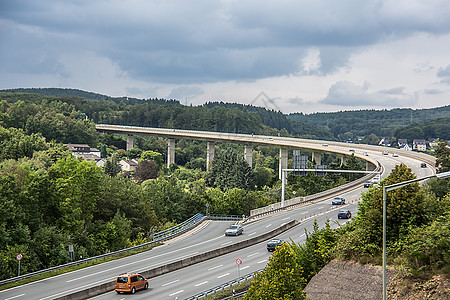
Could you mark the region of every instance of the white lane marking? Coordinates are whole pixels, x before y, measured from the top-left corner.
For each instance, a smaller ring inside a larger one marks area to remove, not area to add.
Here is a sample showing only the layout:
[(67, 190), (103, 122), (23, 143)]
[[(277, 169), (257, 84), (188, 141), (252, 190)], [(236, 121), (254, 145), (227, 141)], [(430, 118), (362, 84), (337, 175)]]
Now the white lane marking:
[[(119, 268), (138, 263), (136, 262), (132, 262), (130, 263), (114, 267), (107, 270), (105, 270), (83, 276), (66, 281), (67, 283), (75, 281), (88, 277), (106, 272), (107, 271)], [(181, 256), (180, 257), (168, 260), (167, 262), (175, 260), (177, 260), (184, 257), (191, 256), (198, 253), (199, 252), (195, 252), (193, 253)], [(143, 261), (142, 259), (141, 262)], [(144, 260), (146, 260), (145, 258)]]
[(307, 214), (309, 212), (307, 211), (300, 214), (304, 215), (302, 214)]
[[(58, 297), (57, 296), (64, 294), (70, 294), (73, 292), (78, 290), (79, 291), (84, 289), (86, 287), (78, 287), (68, 290), (66, 290), (62, 292), (49, 296), (48, 296), (44, 298), (40, 298), (40, 300), (50, 299), (54, 299)], [(91, 282), (92, 286), (96, 286), (104, 283), (112, 281), (116, 279), (116, 277), (115, 277), (95, 282)]]
[(306, 235), (304, 232), (301, 236), (300, 234), (300, 238)]
[(255, 255), (258, 255), (260, 253), (258, 252), (256, 253), (252, 253), (254, 254), (247, 255), (247, 257), (251, 257)]
[(217, 277), (218, 279), (229, 275), (229, 273), (228, 273), (221, 275)]
[(317, 208), (318, 209), (320, 209), (318, 210), (325, 208), (322, 206)]
[(24, 296), (26, 294), (19, 294), (21, 295), (12, 296), (14, 297), (7, 298), (4, 300), (8, 300), (20, 297)]
[(197, 286), (195, 287), (200, 286), (204, 284), (208, 283), (208, 281), (203, 281), (205, 282), (202, 282), (198, 284), (194, 285)]
[(270, 224), (266, 226), (266, 228), (270, 227), (272, 224)]
[(173, 296), (180, 293), (184, 292), (184, 290), (179, 290), (181, 291), (178, 291), (169, 295), (169, 296)]
[(287, 218), (283, 218), (282, 220), (286, 220), (291, 218), (289, 217), (285, 217)]
[(256, 263), (258, 263), (258, 264), (266, 262), (268, 260), (263, 260)]
[(247, 236), (251, 236), (257, 233), (255, 232), (252, 233)]
[(239, 269), (243, 270), (249, 268), (251, 266), (246, 266)]
[(163, 287), (177, 282), (181, 280), (178, 279), (164, 284), (162, 285)]
[(207, 269), (209, 270), (207, 271), (213, 270), (217, 268), (224, 266), (222, 264), (217, 266)]
[[(188, 249), (194, 247), (198, 247), (198, 245), (204, 244), (224, 237), (221, 235), (217, 237), (203, 242), (197, 243), (195, 245), (191, 245), (186, 247), (171, 251), (167, 252), (161, 254), (146, 258), (136, 262), (136, 261), (126, 264), (118, 266), (101, 271), (89, 274), (85, 276), (79, 277), (78, 278), (67, 281), (68, 282), (69, 282), (85, 278), (90, 276), (94, 276), (111, 270), (134, 264), (137, 264), (142, 265), (142, 262), (156, 258), (170, 254)], [(172, 258), (168, 261), (173, 260)], [(72, 273), (73, 272), (69, 272), (68, 274)]]
[(223, 246), (224, 245), (231, 244), (232, 242), (233, 241), (229, 241), (225, 243), (220, 244)]

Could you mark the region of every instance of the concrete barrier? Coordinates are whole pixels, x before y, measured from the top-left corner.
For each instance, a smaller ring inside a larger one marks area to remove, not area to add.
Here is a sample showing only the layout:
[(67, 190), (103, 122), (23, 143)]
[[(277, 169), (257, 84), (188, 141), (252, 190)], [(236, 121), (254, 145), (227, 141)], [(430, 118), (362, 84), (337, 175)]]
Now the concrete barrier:
[[(140, 273), (148, 279), (149, 279), (195, 264), (248, 247), (270, 239), (294, 227), (301, 223), (296, 220), (293, 220), (271, 231), (253, 238), (220, 248), (187, 258), (142, 272)], [(97, 296), (104, 293), (109, 292), (114, 290), (115, 286), (115, 282), (109, 282), (96, 286), (92, 287), (67, 295), (55, 299), (58, 300), (73, 300), (86, 299)]]

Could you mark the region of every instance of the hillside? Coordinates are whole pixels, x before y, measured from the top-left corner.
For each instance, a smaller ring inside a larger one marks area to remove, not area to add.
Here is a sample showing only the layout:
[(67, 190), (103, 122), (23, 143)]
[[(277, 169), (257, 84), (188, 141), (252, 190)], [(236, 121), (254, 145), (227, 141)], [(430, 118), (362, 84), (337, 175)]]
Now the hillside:
[[(420, 125), (420, 124), (441, 118), (446, 118), (450, 117), (450, 106), (444, 106), (430, 109), (408, 109), (374, 110), (344, 111), (330, 113), (325, 113), (303, 114), (299, 113), (287, 115), (289, 119), (308, 124), (330, 131), (334, 138), (344, 141), (350, 139), (354, 141), (372, 135), (382, 138), (390, 138), (394, 137), (399, 138), (438, 138), (445, 139), (448, 134), (448, 127), (442, 131), (435, 130), (433, 131), (418, 132), (416, 136), (412, 131), (410, 135), (403, 134), (412, 123), (417, 127), (426, 127), (426, 125)], [(402, 134), (402, 136), (397, 136), (397, 133)]]

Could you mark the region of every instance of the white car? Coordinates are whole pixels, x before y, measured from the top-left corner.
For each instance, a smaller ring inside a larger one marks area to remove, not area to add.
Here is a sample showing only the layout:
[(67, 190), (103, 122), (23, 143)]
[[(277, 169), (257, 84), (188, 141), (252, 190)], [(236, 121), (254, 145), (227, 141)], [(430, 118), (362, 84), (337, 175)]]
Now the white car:
[(225, 236), (227, 236), (232, 235), (237, 236), (243, 233), (243, 226), (240, 224), (234, 224), (236, 225), (231, 225), (225, 232)]

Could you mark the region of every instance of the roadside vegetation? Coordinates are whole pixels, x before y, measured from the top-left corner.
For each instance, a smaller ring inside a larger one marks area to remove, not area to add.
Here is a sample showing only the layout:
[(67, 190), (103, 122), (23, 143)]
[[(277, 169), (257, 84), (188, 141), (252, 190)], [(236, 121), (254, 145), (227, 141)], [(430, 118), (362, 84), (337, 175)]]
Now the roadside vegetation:
[[(8, 93), (0, 103), (0, 279), (17, 276), (17, 254), (22, 254), (20, 273), (24, 274), (70, 262), (68, 251), (69, 245), (73, 245), (75, 260), (111, 252), (151, 241), (154, 233), (175, 225), (198, 213), (205, 213), (208, 204), (209, 214), (248, 215), (252, 209), (278, 202), (281, 196), (281, 184), (278, 178), (278, 149), (273, 147), (254, 147), (252, 168), (243, 160), (243, 147), (233, 144), (217, 144), (215, 159), (210, 170), (206, 170), (206, 142), (177, 140), (176, 163), (167, 168), (164, 163), (167, 152), (167, 140), (154, 137), (135, 137), (135, 148), (126, 152), (126, 137), (109, 134), (99, 135), (94, 128), (95, 123), (75, 107), (89, 108), (90, 114), (102, 116), (106, 108), (95, 111), (90, 105), (99, 101), (68, 98), (59, 99), (32, 94)], [(333, 175), (318, 178), (309, 176), (290, 176), (285, 197), (304, 196), (325, 190), (347, 182), (353, 178)], [(106, 161), (103, 167), (96, 166), (94, 162), (85, 161), (73, 156), (63, 143), (87, 144), (100, 150), (101, 155)], [(337, 156), (327, 155), (322, 161), (333, 168), (363, 168), (363, 164), (352, 156), (343, 166)], [(139, 161), (135, 172), (122, 172), (119, 163), (120, 159), (135, 159)], [(231, 115), (237, 107), (223, 108)], [(263, 124), (256, 122), (251, 126), (265, 128)], [(161, 101), (163, 106), (177, 105)], [(111, 100), (110, 106), (121, 105)], [(112, 109), (106, 112), (117, 115)]]
[[(266, 269), (257, 275), (257, 278), (244, 299), (286, 299), (285, 296), (291, 299), (289, 292), (280, 295), (269, 287), (277, 271), (297, 270), (297, 273), (291, 272), (285, 287), (290, 291), (296, 289), (289, 286), (294, 282), (301, 282), (303, 289), (312, 277), (333, 259), (350, 260), (365, 264), (382, 265), (382, 186), (410, 180), (417, 177), (404, 164), (396, 166), (389, 176), (382, 181), (379, 186), (372, 187), (362, 195), (362, 201), (359, 205), (357, 216), (351, 221), (336, 229), (331, 229), (328, 221), (321, 230), (315, 221), (313, 232), (308, 233), (304, 244), (289, 243), (291, 250), (281, 249), (275, 251)], [(416, 183), (388, 193), (387, 202), (387, 253), (388, 265), (397, 269), (406, 280), (419, 279), (427, 280), (434, 275), (442, 275), (449, 280), (450, 273), (450, 179), (432, 179), (422, 186)], [(438, 152), (438, 162), (439, 172), (449, 171), (450, 149), (441, 145)], [(292, 261), (296, 262), (289, 266), (276, 264), (277, 261)], [(258, 289), (260, 294), (253, 290)]]

